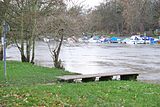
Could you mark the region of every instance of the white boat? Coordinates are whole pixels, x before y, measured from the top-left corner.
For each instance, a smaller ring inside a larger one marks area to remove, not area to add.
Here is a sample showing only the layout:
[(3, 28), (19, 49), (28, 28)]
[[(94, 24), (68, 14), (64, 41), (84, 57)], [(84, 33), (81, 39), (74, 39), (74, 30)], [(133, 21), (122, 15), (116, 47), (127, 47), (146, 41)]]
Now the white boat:
[(145, 44), (145, 39), (144, 41), (140, 35), (133, 35), (135, 36), (131, 36), (131, 37), (127, 42), (126, 40), (126, 44)]
[(98, 40), (100, 39), (95, 38), (97, 37), (93, 37), (89, 39), (88, 42), (93, 43), (101, 42)]
[(98, 41), (93, 38), (90, 38), (88, 41), (88, 42), (93, 43), (97, 43)]
[(72, 44), (76, 42), (74, 38), (70, 37), (68, 39), (67, 37), (67, 42)]
[(125, 44), (130, 41), (130, 38), (126, 38), (122, 40), (122, 41), (120, 42)]

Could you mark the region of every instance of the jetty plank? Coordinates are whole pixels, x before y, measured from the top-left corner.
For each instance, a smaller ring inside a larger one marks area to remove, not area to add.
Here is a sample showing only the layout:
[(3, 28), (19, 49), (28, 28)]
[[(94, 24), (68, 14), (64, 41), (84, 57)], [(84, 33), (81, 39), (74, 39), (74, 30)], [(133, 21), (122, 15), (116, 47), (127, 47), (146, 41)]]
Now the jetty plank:
[(78, 75), (71, 75), (59, 76), (56, 78), (60, 81), (64, 81), (68, 82), (66, 81), (72, 82), (77, 79), (82, 79), (82, 82), (95, 81), (96, 77), (100, 78), (99, 79), (99, 81), (110, 80), (112, 80), (112, 77), (115, 76), (120, 76), (120, 79), (123, 80), (136, 80), (137, 78), (137, 76), (141, 73), (135, 72), (109, 72), (107, 73), (92, 74)]

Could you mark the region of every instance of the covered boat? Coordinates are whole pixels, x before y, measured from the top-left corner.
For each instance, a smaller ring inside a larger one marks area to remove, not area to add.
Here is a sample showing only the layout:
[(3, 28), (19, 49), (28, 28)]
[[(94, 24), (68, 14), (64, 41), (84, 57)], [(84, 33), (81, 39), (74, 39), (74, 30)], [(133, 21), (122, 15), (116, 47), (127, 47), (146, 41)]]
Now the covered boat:
[(112, 37), (111, 39), (110, 37), (110, 42), (113, 43), (119, 43), (121, 39), (117, 37)]

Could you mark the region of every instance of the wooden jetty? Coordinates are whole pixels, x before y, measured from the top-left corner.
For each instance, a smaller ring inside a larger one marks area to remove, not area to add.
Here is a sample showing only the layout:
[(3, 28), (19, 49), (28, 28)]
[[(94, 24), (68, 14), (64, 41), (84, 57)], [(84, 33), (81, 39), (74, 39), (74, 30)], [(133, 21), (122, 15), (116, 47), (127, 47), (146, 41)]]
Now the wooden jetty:
[(57, 79), (61, 82), (75, 82), (73, 81), (81, 79), (82, 82), (86, 82), (95, 81), (97, 77), (98, 79), (99, 77), (99, 81), (103, 81), (112, 80), (113, 78), (113, 76), (120, 76), (120, 80), (137, 80), (137, 76), (141, 73), (135, 72), (117, 72), (119, 73), (115, 72), (109, 72), (107, 73), (92, 74), (80, 75), (72, 75), (58, 76)]

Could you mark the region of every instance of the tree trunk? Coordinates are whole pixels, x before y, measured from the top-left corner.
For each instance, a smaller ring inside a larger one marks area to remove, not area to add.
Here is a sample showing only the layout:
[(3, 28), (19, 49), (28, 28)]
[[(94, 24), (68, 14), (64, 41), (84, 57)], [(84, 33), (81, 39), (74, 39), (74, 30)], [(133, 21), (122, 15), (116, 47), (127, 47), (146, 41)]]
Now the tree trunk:
[(120, 34), (119, 24), (117, 22), (116, 26), (117, 30), (117, 34)]
[(34, 64), (34, 60), (35, 56), (34, 58), (35, 54), (35, 37), (33, 37), (33, 41), (31, 42), (33, 42), (32, 53), (31, 63)]
[(24, 53), (24, 31), (23, 33), (24, 29), (23, 27), (24, 27), (23, 19), (24, 15), (22, 11), (22, 13), (21, 16), (22, 14), (21, 19), (21, 35), (20, 33), (21, 41), (21, 47), (20, 51), (21, 55), (21, 61), (23, 62), (27, 62), (27, 59)]
[(34, 64), (35, 52), (35, 46), (36, 34), (37, 36), (36, 32), (36, 28), (37, 20), (36, 21), (37, 14), (37, 10), (36, 12), (37, 8), (38, 4), (37, 5), (38, 1), (36, 1), (33, 9), (34, 13), (34, 18), (33, 22), (34, 26), (33, 24), (32, 34), (32, 38), (33, 38), (31, 42), (32, 42), (32, 50), (31, 63)]
[(23, 62), (27, 62), (27, 60), (26, 56), (22, 53), (21, 54), (21, 61)]
[(144, 24), (142, 23), (141, 22), (139, 28), (140, 26), (139, 30), (140, 28), (140, 33), (144, 33)]
[[(58, 46), (58, 48), (53, 51), (54, 55), (54, 64), (55, 68), (63, 69), (63, 66), (61, 60), (60, 61), (59, 56), (61, 49), (61, 48), (63, 41), (63, 37), (64, 35), (62, 33), (61, 37), (60, 42)], [(63, 30), (62, 31), (63, 33)]]
[(31, 44), (30, 41), (30, 37), (28, 41), (27, 39), (26, 48), (26, 50), (27, 62), (30, 62), (30, 53), (31, 49), (30, 48)]

